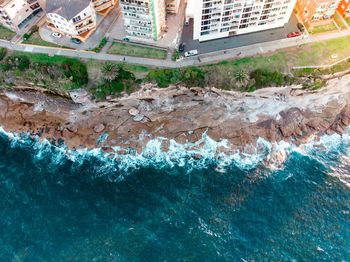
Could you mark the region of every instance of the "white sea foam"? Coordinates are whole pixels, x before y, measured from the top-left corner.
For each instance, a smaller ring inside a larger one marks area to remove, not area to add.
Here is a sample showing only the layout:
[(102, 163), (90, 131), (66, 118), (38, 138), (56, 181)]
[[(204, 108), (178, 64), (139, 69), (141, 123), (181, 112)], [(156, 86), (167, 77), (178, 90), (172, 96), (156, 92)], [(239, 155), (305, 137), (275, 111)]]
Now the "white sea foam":
[[(343, 158), (344, 165), (350, 166), (350, 154), (348, 150), (350, 142), (350, 137), (348, 132), (343, 135), (327, 135), (323, 136), (318, 140), (313, 140), (300, 146), (296, 146), (282, 141), (278, 143), (271, 143), (263, 139), (258, 139), (254, 152), (250, 153), (239, 152), (238, 150), (230, 154), (222, 152), (222, 148), (230, 149), (230, 145), (227, 140), (214, 141), (205, 132), (200, 140), (194, 143), (180, 144), (173, 140), (168, 141), (169, 147), (165, 153), (162, 149), (162, 144), (166, 138), (159, 138), (151, 140), (140, 154), (130, 148), (127, 154), (118, 154), (121, 148), (115, 147), (113, 153), (106, 153), (99, 148), (87, 149), (70, 150), (65, 146), (54, 146), (47, 140), (40, 140), (39, 137), (34, 137), (24, 134), (9, 133), (0, 128), (0, 134), (5, 135), (11, 142), (11, 147), (31, 145), (35, 160), (38, 161), (49, 158), (49, 162), (53, 168), (60, 165), (66, 161), (71, 161), (74, 167), (80, 167), (84, 162), (93, 159), (98, 160), (99, 164), (93, 166), (96, 176), (107, 176), (113, 181), (117, 181), (133, 171), (145, 167), (154, 167), (162, 169), (182, 168), (188, 172), (198, 169), (204, 169), (210, 167), (221, 173), (234, 166), (242, 170), (248, 171), (261, 166), (274, 170), (283, 168), (285, 162), (290, 154), (294, 152), (300, 154), (313, 158), (327, 165), (330, 157), (338, 159), (341, 151)], [(346, 185), (350, 187), (350, 177), (344, 174), (331, 169), (330, 175), (336, 177)]]

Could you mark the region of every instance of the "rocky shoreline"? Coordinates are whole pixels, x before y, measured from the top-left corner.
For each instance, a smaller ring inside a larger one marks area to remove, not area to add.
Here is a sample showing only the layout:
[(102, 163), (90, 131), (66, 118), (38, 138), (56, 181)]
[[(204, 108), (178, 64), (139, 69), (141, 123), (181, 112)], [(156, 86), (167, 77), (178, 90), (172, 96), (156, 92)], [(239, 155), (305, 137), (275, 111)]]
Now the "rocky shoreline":
[(219, 148), (218, 150), (230, 153), (238, 149), (248, 152), (255, 148), (258, 137), (273, 142), (284, 141), (300, 144), (323, 134), (344, 133), (344, 128), (350, 124), (350, 75), (340, 78), (329, 80), (326, 87), (319, 91), (307, 91), (298, 86), (292, 86), (277, 88), (265, 88), (252, 93), (242, 93), (219, 90), (215, 88), (187, 88), (180, 86), (174, 86), (164, 89), (157, 89), (153, 84), (146, 84), (140, 91), (124, 97), (101, 102), (93, 102), (84, 91), (71, 93), (71, 99), (66, 94), (50, 93), (43, 90), (21, 87), (0, 91), (0, 122), (4, 130), (12, 132), (26, 132), (56, 141), (63, 140), (68, 147), (74, 149), (99, 147), (108, 153), (119, 147), (118, 153), (123, 153), (129, 147), (141, 152), (149, 141), (155, 138), (164, 137), (161, 148), (166, 151), (172, 138), (180, 144), (199, 141), (204, 133), (216, 141), (226, 139), (230, 144), (229, 148)]

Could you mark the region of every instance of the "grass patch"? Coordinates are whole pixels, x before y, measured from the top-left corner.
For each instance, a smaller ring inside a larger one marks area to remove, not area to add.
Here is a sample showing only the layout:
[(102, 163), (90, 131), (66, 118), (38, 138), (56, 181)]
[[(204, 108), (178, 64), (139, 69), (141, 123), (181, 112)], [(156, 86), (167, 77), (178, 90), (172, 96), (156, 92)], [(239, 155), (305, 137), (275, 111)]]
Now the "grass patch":
[(146, 79), (147, 81), (154, 82), (160, 87), (166, 87), (171, 84), (175, 84), (182, 83), (189, 87), (193, 87), (202, 86), (202, 87), (206, 84), (205, 77), (205, 72), (202, 68), (198, 67), (186, 67), (188, 68), (174, 69), (158, 69), (150, 71)]
[(331, 22), (331, 23), (323, 25), (315, 26), (311, 29), (309, 31), (310, 34), (317, 34), (333, 31), (337, 30), (337, 28), (335, 24), (333, 23), (335, 22)]
[(16, 33), (5, 27), (1, 25), (0, 26), (0, 39), (9, 40), (11, 40), (16, 34)]
[(338, 72), (342, 72), (350, 69), (350, 59), (349, 59), (331, 67), (325, 68), (320, 69), (322, 68), (312, 69), (314, 68), (299, 69), (293, 70), (293, 74), (298, 77), (310, 77), (310, 76), (314, 77), (318, 77), (322, 75), (330, 75)]
[(39, 32), (35, 32), (30, 35), (28, 35), (28, 39), (24, 39), (22, 43), (24, 44), (28, 44), (41, 46), (54, 47), (61, 47), (66, 48), (63, 46), (52, 43), (46, 41), (41, 38)]
[(56, 64), (57, 63), (61, 63), (66, 60), (71, 58), (69, 58), (64, 56), (50, 56), (46, 54), (34, 53), (29, 53), (25, 52), (15, 51), (14, 54), (21, 55), (29, 57), (32, 62), (52, 63)]
[(346, 30), (347, 28), (347, 27), (344, 23), (342, 18), (337, 11), (336, 13), (335, 11), (335, 14), (333, 18), (334, 18), (334, 20), (336, 23), (341, 29), (342, 30)]
[(165, 50), (154, 48), (135, 45), (128, 43), (124, 43), (114, 42), (111, 47), (108, 51), (109, 54), (115, 54), (129, 56), (148, 58), (161, 59), (166, 59), (167, 53)]
[[(345, 37), (337, 38), (306, 45), (303, 46), (294, 53), (292, 51), (289, 55), (289, 58), (293, 64), (293, 66), (323, 65), (330, 64), (350, 56), (349, 41), (350, 43), (350, 35)], [(332, 59), (331, 56), (335, 54), (337, 55), (337, 59)]]

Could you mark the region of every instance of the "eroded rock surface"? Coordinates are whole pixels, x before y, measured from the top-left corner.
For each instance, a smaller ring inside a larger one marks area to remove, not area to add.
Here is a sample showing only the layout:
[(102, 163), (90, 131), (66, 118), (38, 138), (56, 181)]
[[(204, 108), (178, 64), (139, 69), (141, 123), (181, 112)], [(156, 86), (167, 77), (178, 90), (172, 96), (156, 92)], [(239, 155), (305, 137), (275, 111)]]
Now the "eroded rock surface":
[[(330, 80), (327, 87), (318, 92), (307, 92), (296, 86), (280, 88), (268, 88), (252, 93), (242, 93), (222, 91), (215, 89), (188, 88), (174, 86), (164, 89), (158, 89), (149, 84), (140, 91), (126, 97), (98, 103), (92, 102), (84, 93), (84, 99), (80, 99), (75, 92), (74, 100), (60, 95), (46, 93), (41, 90), (24, 89), (4, 90), (0, 92), (0, 122), (5, 130), (18, 132), (25, 131), (55, 140), (63, 139), (69, 147), (74, 148), (99, 146), (105, 148), (116, 146), (127, 148), (131, 147), (141, 151), (150, 139), (161, 137), (173, 139), (180, 143), (194, 142), (199, 140), (204, 132), (215, 140), (227, 139), (232, 146), (229, 150), (247, 148), (247, 145), (255, 145), (259, 137), (272, 141), (286, 140), (297, 144), (307, 141), (310, 137), (335, 132), (341, 133), (350, 122), (350, 77), (346, 76), (341, 79)], [(97, 143), (102, 133), (108, 133), (108, 137), (101, 145)], [(163, 147), (166, 151), (168, 143), (165, 139)]]

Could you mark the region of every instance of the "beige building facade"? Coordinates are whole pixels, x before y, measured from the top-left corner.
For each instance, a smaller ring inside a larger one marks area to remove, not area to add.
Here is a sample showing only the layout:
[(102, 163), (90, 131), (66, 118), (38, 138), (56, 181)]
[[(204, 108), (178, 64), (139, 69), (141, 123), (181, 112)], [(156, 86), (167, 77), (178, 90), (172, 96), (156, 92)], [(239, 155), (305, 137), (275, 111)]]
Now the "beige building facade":
[(340, 4), (340, 0), (298, 0), (296, 5), (296, 9), (300, 18), (308, 27), (312, 27), (318, 25), (330, 23), (332, 22), (332, 17)]
[(4, 26), (12, 30), (17, 32), (24, 28), (27, 23), (39, 13), (43, 11), (42, 7), (39, 1), (35, 0), (0, 0), (0, 23)]

